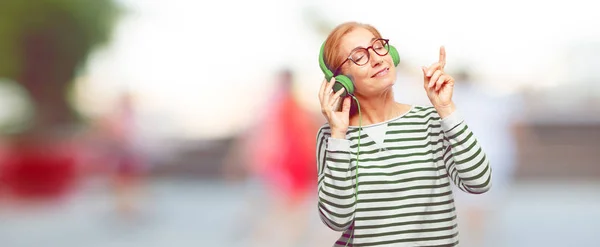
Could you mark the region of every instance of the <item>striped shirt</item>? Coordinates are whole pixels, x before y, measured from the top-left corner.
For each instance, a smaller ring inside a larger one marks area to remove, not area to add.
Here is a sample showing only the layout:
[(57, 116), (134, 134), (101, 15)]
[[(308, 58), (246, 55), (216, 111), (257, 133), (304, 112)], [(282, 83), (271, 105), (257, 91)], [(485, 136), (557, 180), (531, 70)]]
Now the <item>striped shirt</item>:
[[(467, 125), (456, 111), (442, 120), (434, 107), (413, 106), (409, 112), (399, 117), (385, 122), (387, 130), (382, 142), (376, 142), (362, 130), (359, 144), (359, 128), (350, 126), (345, 139), (331, 138), (329, 125), (325, 124), (320, 129), (317, 136), (318, 190), (318, 209), (321, 219), (329, 228), (343, 233), (334, 246), (350, 246), (457, 246), (459, 241), (456, 215), (451, 183), (466, 193), (478, 194), (488, 191), (491, 185), (491, 169), (485, 154)], [(358, 186), (356, 189), (357, 153), (360, 147), (358, 163)]]

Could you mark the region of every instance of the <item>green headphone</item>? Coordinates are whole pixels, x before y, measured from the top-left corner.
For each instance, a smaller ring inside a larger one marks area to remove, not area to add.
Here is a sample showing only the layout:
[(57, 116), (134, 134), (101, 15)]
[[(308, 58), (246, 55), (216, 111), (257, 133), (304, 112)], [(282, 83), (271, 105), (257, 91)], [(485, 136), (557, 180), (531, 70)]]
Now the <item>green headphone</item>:
[[(333, 87), (335, 93), (343, 87), (346, 91), (342, 94), (343, 98), (349, 94), (352, 95), (354, 94), (354, 86), (353, 82), (351, 78), (345, 75), (339, 75), (335, 76), (336, 82)], [(324, 60), (324, 51), (325, 43), (324, 41), (320, 49), (319, 60), (319, 65), (328, 82), (334, 75), (334, 74), (327, 66)], [(395, 66), (399, 65), (400, 59), (399, 54), (394, 46), (388, 44), (389, 53), (393, 60)]]

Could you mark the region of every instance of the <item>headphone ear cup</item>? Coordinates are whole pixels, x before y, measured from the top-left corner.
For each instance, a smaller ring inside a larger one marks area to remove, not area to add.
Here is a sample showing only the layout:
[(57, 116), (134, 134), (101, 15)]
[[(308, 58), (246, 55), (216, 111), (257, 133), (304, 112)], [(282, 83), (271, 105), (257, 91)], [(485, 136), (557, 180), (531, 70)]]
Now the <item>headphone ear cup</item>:
[(351, 79), (348, 77), (344, 75), (339, 75), (335, 77), (336, 81), (336, 83), (334, 83), (333, 88), (334, 92), (336, 92), (345, 87), (345, 91), (342, 95), (342, 97), (345, 97), (349, 95), (347, 94), (354, 94), (354, 86)]
[(389, 46), (389, 53), (393, 60), (394, 64), (394, 66), (398, 66), (398, 65), (400, 62), (400, 57), (398, 52), (394, 46), (390, 45)]
[[(346, 97), (349, 94), (354, 94), (354, 86), (351, 79), (344, 75), (339, 75), (335, 77), (336, 82), (333, 84), (333, 89), (335, 93), (345, 87), (345, 91), (342, 95), (342, 97)], [(324, 60), (324, 51), (325, 43), (324, 41), (320, 48), (319, 57), (319, 64), (320, 68), (324, 74), (327, 81), (330, 81), (333, 76), (333, 72), (329, 70)]]

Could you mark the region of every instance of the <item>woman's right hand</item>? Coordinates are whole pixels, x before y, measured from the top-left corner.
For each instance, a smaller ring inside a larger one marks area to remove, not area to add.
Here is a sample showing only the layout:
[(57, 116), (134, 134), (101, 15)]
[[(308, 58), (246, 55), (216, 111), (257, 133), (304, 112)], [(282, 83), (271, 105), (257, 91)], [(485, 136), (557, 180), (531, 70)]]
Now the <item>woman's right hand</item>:
[(341, 111), (337, 111), (336, 106), (337, 106), (342, 94), (346, 90), (343, 88), (334, 94), (332, 88), (335, 82), (335, 78), (333, 78), (328, 82), (324, 79), (320, 89), (319, 96), (321, 107), (321, 111), (327, 120), (331, 128), (331, 137), (341, 139), (345, 139), (349, 124), (349, 114), (351, 102), (350, 96), (344, 98)]

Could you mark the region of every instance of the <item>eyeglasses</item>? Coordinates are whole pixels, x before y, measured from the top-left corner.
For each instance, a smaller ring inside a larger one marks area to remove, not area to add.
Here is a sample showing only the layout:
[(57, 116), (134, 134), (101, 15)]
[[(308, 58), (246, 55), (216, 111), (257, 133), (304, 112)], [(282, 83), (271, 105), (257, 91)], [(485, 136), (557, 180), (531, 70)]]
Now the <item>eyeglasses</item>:
[(336, 69), (334, 74), (338, 74), (341, 67), (349, 60), (356, 64), (358, 66), (362, 66), (368, 63), (370, 59), (370, 52), (367, 50), (372, 49), (378, 56), (384, 56), (388, 54), (389, 50), (389, 39), (384, 39), (380, 38), (373, 41), (372, 45), (366, 48), (358, 47), (352, 50), (346, 60)]

